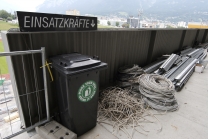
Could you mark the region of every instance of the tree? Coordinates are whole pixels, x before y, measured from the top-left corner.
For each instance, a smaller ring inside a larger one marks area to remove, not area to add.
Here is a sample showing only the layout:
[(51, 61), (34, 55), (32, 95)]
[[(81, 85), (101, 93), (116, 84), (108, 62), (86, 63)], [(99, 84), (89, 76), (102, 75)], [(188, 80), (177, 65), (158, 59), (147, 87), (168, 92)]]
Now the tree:
[(184, 28), (186, 27), (179, 26), (176, 28)]
[(119, 22), (116, 22), (116, 26), (118, 27), (119, 26)]
[(125, 28), (129, 28), (129, 24), (125, 23), (121, 25), (123, 26), (121, 27)]
[(0, 17), (6, 19), (8, 18), (6, 17), (11, 17), (11, 14), (4, 10), (0, 10)]
[(97, 24), (100, 24), (100, 20), (97, 20)]
[(108, 26), (112, 25), (111, 24), (110, 21), (107, 22)]
[(9, 21), (12, 21), (12, 17), (7, 17), (8, 22)]
[(166, 28), (174, 28), (172, 26), (168, 25), (167, 24)]
[(11, 15), (12, 19), (16, 19), (15, 15)]

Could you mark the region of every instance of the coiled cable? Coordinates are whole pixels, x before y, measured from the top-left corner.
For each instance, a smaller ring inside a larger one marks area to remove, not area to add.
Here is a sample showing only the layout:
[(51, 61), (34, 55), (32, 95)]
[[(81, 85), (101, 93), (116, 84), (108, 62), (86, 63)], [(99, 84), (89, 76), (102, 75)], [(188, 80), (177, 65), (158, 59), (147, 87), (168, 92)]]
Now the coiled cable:
[(155, 74), (144, 74), (139, 77), (137, 82), (139, 83), (139, 90), (142, 95), (142, 99), (144, 103), (156, 110), (161, 111), (175, 111), (179, 108), (178, 103), (174, 96), (175, 88), (172, 82), (168, 79), (163, 76)]
[(133, 81), (138, 78), (140, 75), (144, 73), (143, 69), (137, 65), (135, 63), (134, 65), (130, 65), (122, 67), (118, 69), (117, 84), (119, 87), (128, 89), (129, 88), (138, 88), (137, 86), (139, 85)]

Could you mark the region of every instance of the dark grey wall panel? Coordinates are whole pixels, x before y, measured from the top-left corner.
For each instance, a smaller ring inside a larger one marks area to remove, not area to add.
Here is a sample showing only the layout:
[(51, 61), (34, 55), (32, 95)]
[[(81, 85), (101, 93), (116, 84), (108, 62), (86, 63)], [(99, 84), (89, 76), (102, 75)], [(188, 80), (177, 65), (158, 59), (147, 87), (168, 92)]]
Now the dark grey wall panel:
[(45, 33), (41, 33), (31, 34), (32, 38), (33, 48), (37, 48), (41, 46), (46, 47), (46, 53), (47, 57), (50, 57), (59, 54), (69, 53), (73, 52), (77, 52), (88, 55), (98, 55), (101, 60), (109, 64), (108, 70), (102, 72), (101, 76), (102, 80), (101, 81), (101, 85), (103, 85), (110, 81), (113, 81), (116, 72), (118, 67), (127, 64), (137, 64), (144, 65), (147, 59), (148, 49), (151, 31), (98, 31), (96, 32), (69, 32)]
[(183, 30), (158, 30), (156, 34), (155, 42), (153, 50), (152, 60), (153, 60), (160, 56), (164, 54), (169, 54), (173, 52), (178, 50), (179, 48)]
[(184, 39), (182, 47), (183, 46), (184, 47), (189, 46), (193, 46), (195, 39), (197, 31), (197, 29), (189, 29), (191, 30), (186, 30), (185, 38)]
[(197, 42), (198, 40), (201, 44), (205, 31), (205, 29), (200, 29), (199, 32), (197, 39)]
[(118, 68), (124, 65), (131, 64), (136, 64), (143, 65), (145, 64), (148, 57), (148, 50), (150, 38), (151, 32), (149, 31), (125, 31), (124, 33), (120, 32), (117, 32), (117, 41), (118, 43), (116, 48), (115, 59), (115, 68), (114, 72), (116, 72)]
[(203, 42), (208, 42), (208, 29), (206, 29), (205, 32), (203, 39)]
[(45, 33), (35, 34), (31, 34), (32, 38), (33, 45), (37, 48), (38, 46), (42, 46), (46, 47), (46, 53), (48, 57), (55, 56), (53, 55), (75, 52), (77, 52), (88, 55), (98, 55), (101, 60), (109, 64), (108, 70), (102, 72), (101, 76), (102, 80), (101, 81), (101, 85), (105, 84), (110, 81), (113, 81), (114, 77), (118, 67), (122, 65), (129, 64), (133, 64), (138, 63), (136, 64), (144, 65), (147, 59), (149, 40), (151, 31), (98, 31), (96, 32), (72, 32), (64, 33), (66, 32), (57, 33), (43, 34)]

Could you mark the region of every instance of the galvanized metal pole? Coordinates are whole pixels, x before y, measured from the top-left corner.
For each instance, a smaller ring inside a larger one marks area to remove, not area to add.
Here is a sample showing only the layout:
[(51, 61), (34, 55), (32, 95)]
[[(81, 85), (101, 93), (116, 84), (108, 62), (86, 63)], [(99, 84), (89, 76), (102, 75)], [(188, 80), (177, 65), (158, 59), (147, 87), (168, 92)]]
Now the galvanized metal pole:
[(48, 89), (47, 85), (46, 70), (46, 66), (44, 66), (45, 64), (46, 59), (45, 58), (45, 48), (43, 47), (41, 47), (42, 55), (42, 60), (43, 70), (44, 84), (45, 94), (46, 108), (47, 118), (48, 122), (50, 119), (49, 104), (48, 97)]
[(178, 81), (183, 78), (183, 76), (188, 72), (186, 71), (190, 71), (188, 70), (199, 60), (195, 59), (181, 72), (178, 76), (175, 77), (176, 82), (177, 81)]
[(20, 51), (6, 52), (2, 52), (1, 51), (0, 56), (10, 56), (23, 55), (30, 54), (41, 53), (41, 50), (28, 50), (26, 51)]

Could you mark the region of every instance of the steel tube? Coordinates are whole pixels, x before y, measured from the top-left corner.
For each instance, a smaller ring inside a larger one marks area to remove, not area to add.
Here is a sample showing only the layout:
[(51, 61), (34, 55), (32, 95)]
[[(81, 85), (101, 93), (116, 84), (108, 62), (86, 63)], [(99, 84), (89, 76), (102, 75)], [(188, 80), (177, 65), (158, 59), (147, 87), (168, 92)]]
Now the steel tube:
[(173, 71), (172, 72), (167, 74), (166, 77), (168, 78), (177, 70), (188, 60), (188, 58), (184, 58), (183, 60), (182, 58), (182, 61), (179, 65), (172, 69)]
[(28, 50), (24, 51), (18, 51), (8, 52), (4, 52), (0, 53), (0, 56), (11, 56), (22, 55), (31, 54), (40, 53), (43, 51), (39, 50)]
[(188, 54), (188, 56), (190, 56), (199, 51), (199, 49), (197, 49), (193, 51)]
[(48, 66), (44, 64), (46, 64), (45, 53), (45, 48), (43, 47), (41, 48), (42, 54), (42, 58), (43, 72), (44, 85), (45, 91), (45, 95), (46, 107), (47, 119), (49, 122), (50, 118), (49, 106), (48, 95), (48, 90), (47, 83), (46, 70), (46, 66)]
[(161, 66), (159, 65), (161, 65), (166, 61), (164, 60), (162, 61), (157, 63), (147, 68), (146, 69), (144, 67), (145, 71), (144, 69), (144, 72), (149, 73), (153, 72), (155, 70)]
[(206, 53), (201, 59), (202, 60), (204, 60), (207, 55)]
[(164, 68), (168, 63), (175, 55), (176, 54), (172, 54), (160, 67), (160, 69)]
[(40, 122), (36, 124), (34, 124), (34, 125), (22, 130), (19, 132), (18, 132), (6, 137), (7, 138), (2, 138), (5, 139), (10, 139), (24, 132), (29, 131), (40, 125), (44, 124), (45, 123), (49, 121), (47, 120), (45, 120)]
[(177, 59), (178, 57), (176, 54), (168, 63), (164, 68), (165, 71), (168, 71)]
[(195, 65), (194, 64), (191, 68), (185, 75), (176, 85), (177, 85), (181, 86), (179, 85), (185, 81), (185, 80), (189, 75), (192, 71), (194, 69)]
[(187, 72), (187, 71), (199, 60), (195, 59), (181, 72), (178, 76), (176, 76), (175, 80), (180, 80)]
[(186, 49), (180, 52), (181, 54), (182, 55), (192, 50), (192, 48), (187, 48), (189, 49)]

